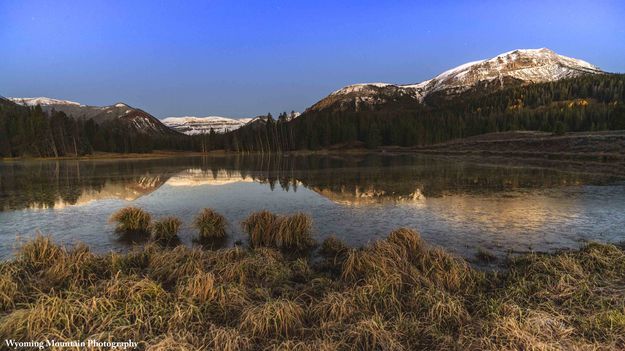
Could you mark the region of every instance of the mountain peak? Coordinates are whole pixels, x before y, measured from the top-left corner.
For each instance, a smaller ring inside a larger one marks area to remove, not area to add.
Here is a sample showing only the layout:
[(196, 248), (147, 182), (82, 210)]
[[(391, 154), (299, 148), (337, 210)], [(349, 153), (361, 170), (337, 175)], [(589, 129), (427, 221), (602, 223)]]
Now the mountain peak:
[(428, 93), (443, 91), (458, 93), (465, 91), (481, 83), (493, 83), (500, 88), (512, 83), (536, 83), (552, 81), (573, 77), (586, 73), (603, 73), (599, 68), (585, 61), (580, 60), (560, 55), (547, 48), (538, 49), (519, 49), (503, 53), (490, 59), (476, 61), (464, 64), (444, 72), (429, 81), (424, 87)]

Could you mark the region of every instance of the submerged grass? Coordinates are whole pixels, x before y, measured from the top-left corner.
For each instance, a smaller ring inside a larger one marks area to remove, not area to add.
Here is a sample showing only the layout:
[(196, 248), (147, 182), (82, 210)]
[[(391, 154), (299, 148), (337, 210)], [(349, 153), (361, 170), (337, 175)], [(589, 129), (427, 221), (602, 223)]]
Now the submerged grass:
[(151, 217), (149, 213), (137, 207), (126, 207), (119, 210), (112, 215), (110, 219), (111, 222), (117, 223), (116, 231), (123, 234), (136, 233), (149, 233), (149, 229)]
[(312, 219), (307, 214), (299, 213), (287, 216), (279, 216), (267, 211), (254, 212), (242, 222), (243, 229), (248, 233), (250, 245), (255, 247), (264, 246), (277, 248), (283, 250), (293, 250), (302, 251), (314, 246), (314, 241), (312, 238)]
[(270, 246), (275, 245), (275, 238), (279, 225), (280, 218), (276, 215), (268, 211), (261, 211), (250, 214), (242, 223), (243, 229), (248, 233), (250, 245), (255, 247), (260, 246)]
[(194, 221), (194, 226), (198, 229), (199, 233), (199, 239), (201, 240), (222, 239), (226, 237), (226, 228), (227, 222), (224, 216), (209, 208), (205, 208), (197, 215)]
[[(274, 241), (264, 241), (281, 229), (273, 216), (263, 212), (247, 224), (259, 233), (257, 243), (248, 249), (237, 247), (211, 251), (181, 246), (171, 249), (152, 244), (123, 253), (95, 254), (83, 245), (66, 248), (56, 244), (48, 237), (38, 237), (22, 246), (14, 259), (0, 263), (0, 337), (24, 340), (98, 338), (102, 340), (138, 340), (142, 349), (153, 350), (444, 350), (457, 349), (480, 350), (618, 350), (625, 349), (625, 251), (617, 246), (591, 243), (577, 251), (524, 255), (502, 263), (503, 269), (497, 272), (483, 272), (439, 248), (429, 246), (412, 230), (398, 229), (386, 238), (359, 249), (348, 248), (336, 238), (326, 240), (319, 249), (325, 260), (310, 260), (281, 253)], [(288, 225), (305, 232), (309, 222), (300, 218)]]
[(166, 244), (175, 242), (179, 239), (177, 235), (182, 223), (179, 218), (173, 217), (166, 217), (159, 220), (151, 224), (151, 240), (155, 242)]

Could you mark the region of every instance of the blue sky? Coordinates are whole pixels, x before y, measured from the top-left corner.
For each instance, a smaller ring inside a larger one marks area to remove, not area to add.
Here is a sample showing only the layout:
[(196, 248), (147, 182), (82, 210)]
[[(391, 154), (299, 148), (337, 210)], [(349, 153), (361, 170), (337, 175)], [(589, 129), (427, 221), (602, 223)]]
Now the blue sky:
[(240, 117), (294, 110), (301, 111), (332, 91), (350, 83), (373, 82), (413, 83), (428, 79), (445, 70), (468, 61), (487, 58), (512, 49), (547, 47), (561, 54), (586, 60), (608, 71), (625, 73), (625, 1), (332, 1), (158, 1), (63, 1), (0, 0), (0, 95), (25, 97), (44, 96), (72, 100), (91, 105), (106, 105), (121, 101), (143, 109), (159, 117), (187, 115), (218, 115)]

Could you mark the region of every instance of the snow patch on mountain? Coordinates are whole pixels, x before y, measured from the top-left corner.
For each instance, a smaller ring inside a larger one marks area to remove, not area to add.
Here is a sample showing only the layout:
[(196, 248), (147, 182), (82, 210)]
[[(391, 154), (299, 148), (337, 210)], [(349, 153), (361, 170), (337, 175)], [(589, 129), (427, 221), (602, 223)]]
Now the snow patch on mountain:
[(25, 106), (35, 106), (40, 105), (42, 106), (61, 105), (86, 106), (76, 102), (65, 100), (43, 97), (19, 98), (10, 97), (8, 99), (18, 104)]
[[(211, 129), (216, 133), (224, 133), (236, 130), (247, 124), (265, 123), (269, 117), (265, 116), (259, 116), (252, 118), (242, 118), (238, 119), (219, 116), (196, 117), (192, 116), (184, 116), (182, 117), (169, 117), (162, 119), (162, 122), (169, 127), (179, 132), (189, 135), (207, 134), (210, 133)], [(300, 116), (302, 114), (298, 112), (292, 112), (286, 116), (286, 121), (290, 121)]]
[(223, 133), (235, 130), (246, 124), (252, 120), (251, 118), (236, 119), (218, 116), (197, 117), (189, 116), (184, 116), (182, 117), (169, 117), (162, 120), (163, 123), (169, 127), (175, 130), (188, 135), (207, 134), (212, 129), (217, 133)]
[(394, 85), (395, 84), (383, 83), (361, 83), (359, 84), (353, 84), (342, 88), (331, 93), (330, 95), (341, 95), (345, 94), (361, 92), (367, 89), (374, 87), (382, 88), (390, 85)]

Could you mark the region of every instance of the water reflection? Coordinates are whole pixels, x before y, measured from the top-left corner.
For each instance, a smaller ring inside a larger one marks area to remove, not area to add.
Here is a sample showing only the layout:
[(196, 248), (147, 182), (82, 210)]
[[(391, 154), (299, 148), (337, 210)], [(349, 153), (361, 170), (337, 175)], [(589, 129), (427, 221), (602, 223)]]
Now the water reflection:
[(324, 156), (288, 157), (262, 157), (248, 156), (106, 161), (49, 161), (0, 163), (0, 208), (4, 211), (31, 208), (62, 208), (69, 205), (82, 205), (105, 199), (135, 200), (151, 193), (165, 184), (182, 187), (209, 185), (222, 185), (240, 182), (256, 182), (267, 185), (273, 190), (278, 186), (284, 191), (296, 190), (300, 184), (341, 205), (364, 205), (378, 203), (420, 203), (430, 197), (458, 194), (480, 194), (514, 190), (544, 188), (588, 184), (599, 184), (616, 181), (613, 177), (564, 172), (552, 169), (483, 165), (459, 162), (455, 160), (404, 156), (387, 157), (369, 155), (358, 157), (330, 157)]
[(453, 158), (365, 155), (339, 157), (329, 156), (266, 157), (237, 155), (230, 157), (204, 157), (103, 161), (45, 161), (0, 163), (0, 252), (0, 258), (11, 254), (16, 235), (32, 236), (38, 229), (64, 242), (84, 241), (96, 250), (127, 249), (127, 244), (116, 239), (113, 226), (106, 221), (113, 212), (123, 206), (134, 205), (144, 208), (156, 217), (172, 215), (183, 220), (180, 236), (183, 243), (192, 244), (196, 234), (190, 223), (202, 207), (213, 207), (230, 221), (228, 246), (246, 238), (239, 224), (250, 212), (265, 209), (278, 213), (305, 212), (313, 217), (316, 240), (335, 234), (351, 245), (360, 245), (384, 236), (397, 227), (410, 227), (419, 230), (427, 241), (472, 258), (477, 248), (486, 248), (502, 256), (508, 251), (549, 250), (579, 245), (584, 240), (625, 241), (625, 185), (619, 177), (586, 173), (551, 165), (531, 167), (514, 164), (485, 164)]

